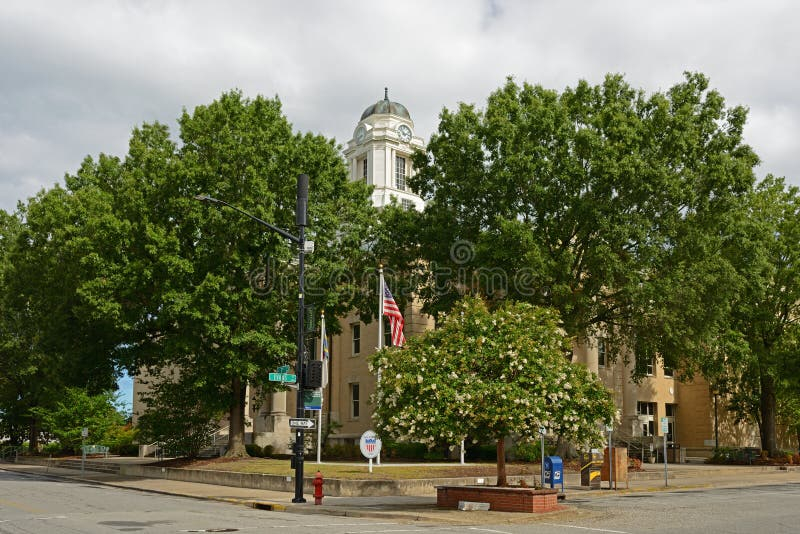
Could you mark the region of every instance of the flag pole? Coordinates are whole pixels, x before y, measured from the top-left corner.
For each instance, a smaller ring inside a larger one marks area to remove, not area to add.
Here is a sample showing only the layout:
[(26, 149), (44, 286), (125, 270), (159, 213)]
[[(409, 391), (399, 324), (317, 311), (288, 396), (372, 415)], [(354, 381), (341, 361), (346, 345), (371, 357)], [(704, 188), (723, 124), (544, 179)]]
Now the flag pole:
[[(384, 286), (383, 269), (383, 265), (379, 263), (378, 300), (378, 350), (383, 349), (384, 330), (383, 319), (383, 311), (384, 313), (383, 304)], [(378, 381), (380, 381), (380, 365), (378, 368)]]
[[(378, 316), (378, 350), (383, 349), (384, 341), (383, 305), (384, 293), (383, 265), (379, 263), (378, 300), (379, 305)], [(378, 363), (376, 385), (376, 390), (380, 387), (381, 377), (381, 368), (380, 363)], [(380, 465), (380, 451), (377, 457), (377, 464)]]
[[(318, 413), (317, 436), (317, 464), (321, 464), (321, 445), (322, 423), (322, 417), (324, 402), (325, 387), (328, 384), (322, 384), (320, 404), (320, 409)], [(326, 342), (325, 317), (324, 310), (322, 310), (321, 315), (320, 344), (320, 360), (323, 362), (323, 366), (326, 366), (328, 362), (325, 361), (325, 346)]]

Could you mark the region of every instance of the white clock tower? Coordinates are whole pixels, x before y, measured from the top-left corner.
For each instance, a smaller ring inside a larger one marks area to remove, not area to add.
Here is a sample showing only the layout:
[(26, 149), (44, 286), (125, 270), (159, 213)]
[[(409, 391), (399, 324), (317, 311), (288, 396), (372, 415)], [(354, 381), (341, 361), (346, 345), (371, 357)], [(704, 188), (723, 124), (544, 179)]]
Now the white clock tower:
[(354, 136), (348, 143), (343, 153), (348, 163), (351, 180), (361, 180), (375, 187), (372, 196), (373, 204), (379, 208), (391, 203), (393, 196), (403, 207), (422, 210), (425, 202), (407, 187), (407, 179), (412, 175), (411, 156), (414, 151), (424, 149), (423, 139), (414, 135), (414, 124), (407, 110), (403, 105), (389, 100), (387, 88), (383, 99), (368, 107), (363, 113), (354, 131)]

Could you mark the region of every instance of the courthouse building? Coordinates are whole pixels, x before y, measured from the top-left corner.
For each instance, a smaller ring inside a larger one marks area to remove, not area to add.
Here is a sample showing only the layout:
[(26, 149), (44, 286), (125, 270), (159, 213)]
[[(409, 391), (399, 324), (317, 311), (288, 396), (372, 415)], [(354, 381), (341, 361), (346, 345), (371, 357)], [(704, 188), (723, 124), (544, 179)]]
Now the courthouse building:
[[(671, 449), (669, 456), (677, 456), (682, 448), (687, 456), (709, 456), (719, 435), (719, 446), (759, 446), (758, 431), (750, 426), (735, 424), (725, 409), (724, 399), (716, 397), (707, 384), (700, 379), (684, 383), (669, 369), (654, 361), (647, 365), (647, 375), (639, 382), (631, 381), (633, 364), (609, 360), (603, 338), (574, 345), (573, 361), (584, 365), (597, 375), (612, 392), (621, 418), (615, 430), (615, 441), (630, 444), (633, 454), (640, 453), (648, 460), (653, 450), (661, 450), (661, 441), (665, 436)], [(353, 130), (353, 136), (346, 144), (343, 155), (349, 168), (350, 179), (363, 181), (374, 187), (372, 201), (378, 208), (395, 200), (408, 209), (424, 209), (424, 201), (407, 188), (407, 179), (413, 172), (411, 154), (425, 147), (423, 139), (416, 134), (414, 123), (406, 107), (389, 99), (387, 90), (383, 98), (365, 109)], [(378, 322), (364, 323), (355, 313), (339, 320), (342, 334), (328, 338), (330, 357), (329, 384), (323, 395), (322, 421), (336, 421), (341, 426), (328, 439), (328, 443), (356, 443), (363, 432), (372, 428), (370, 398), (376, 388), (376, 376), (368, 370), (367, 360), (378, 348)], [(249, 421), (247, 442), (273, 446), (276, 452), (288, 452), (293, 435), (288, 426), (288, 419), (295, 416), (295, 390), (270, 394), (259, 402), (251, 402), (247, 411)], [(418, 304), (411, 303), (405, 311), (405, 337), (413, 336), (433, 327), (433, 320), (420, 312)], [(136, 393), (134, 394), (134, 413), (143, 409)], [(387, 324), (382, 334), (388, 346), (390, 338)], [(224, 443), (226, 429), (223, 422), (219, 443)], [(667, 432), (662, 431), (662, 417), (667, 419)], [(309, 417), (317, 417), (318, 412), (308, 412)]]

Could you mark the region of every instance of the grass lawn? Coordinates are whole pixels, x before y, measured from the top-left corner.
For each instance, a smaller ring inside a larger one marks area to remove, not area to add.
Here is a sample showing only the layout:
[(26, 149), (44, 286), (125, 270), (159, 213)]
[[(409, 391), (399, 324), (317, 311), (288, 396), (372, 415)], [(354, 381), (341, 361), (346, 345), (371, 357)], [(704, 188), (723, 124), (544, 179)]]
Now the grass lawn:
[[(385, 463), (379, 466), (373, 461), (373, 472), (369, 474), (369, 468), (366, 459), (362, 464), (327, 462), (318, 465), (315, 459), (306, 458), (303, 471), (306, 476), (313, 475), (318, 469), (327, 478), (388, 480), (484, 476), (495, 476), (497, 472), (496, 463), (481, 463), (462, 465), (456, 462), (448, 463), (401, 464)], [(217, 470), (247, 473), (259, 473), (286, 476), (295, 474), (288, 459), (245, 458), (215, 458), (197, 460), (190, 462), (186, 460), (168, 460), (154, 465), (194, 469)], [(507, 463), (506, 468), (507, 475), (539, 475), (539, 464), (521, 463)]]

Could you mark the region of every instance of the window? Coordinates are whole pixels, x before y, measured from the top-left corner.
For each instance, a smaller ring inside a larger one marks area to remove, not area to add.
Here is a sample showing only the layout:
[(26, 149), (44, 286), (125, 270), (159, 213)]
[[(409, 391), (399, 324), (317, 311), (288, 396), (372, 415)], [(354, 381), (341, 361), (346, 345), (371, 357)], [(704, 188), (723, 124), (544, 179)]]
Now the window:
[(655, 435), (655, 421), (656, 403), (639, 401), (637, 404), (636, 412), (639, 417), (639, 421), (641, 425), (643, 436), (651, 436)]
[(604, 338), (598, 338), (598, 367), (602, 368), (606, 366), (606, 346)]
[(368, 176), (368, 159), (365, 157), (361, 162), (361, 178), (365, 183), (369, 184), (370, 182)]
[(351, 324), (352, 342), (352, 355), (356, 355), (360, 353), (360, 325), (356, 324), (352, 325)]
[(384, 317), (383, 321), (384, 331), (384, 342), (383, 347), (392, 347), (392, 341), (391, 324), (388, 318)]
[(665, 362), (663, 366), (664, 373), (664, 377), (670, 378), (674, 377), (674, 371), (673, 367), (672, 367)]
[(396, 156), (395, 163), (395, 186), (397, 189), (405, 191), (406, 189), (406, 159), (401, 156)]
[(401, 199), (401, 204), (403, 208), (403, 209), (408, 210), (414, 209), (414, 202), (408, 199)]
[(360, 408), (360, 392), (359, 383), (351, 383), (350, 386), (351, 412), (351, 418), (355, 419), (359, 418)]
[(638, 372), (644, 371), (644, 375), (652, 376), (654, 373), (655, 362), (655, 358), (651, 357), (645, 361), (642, 361), (643, 357), (636, 355), (636, 368)]

